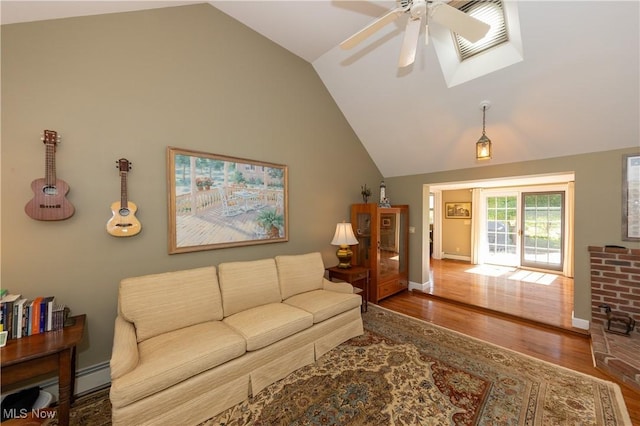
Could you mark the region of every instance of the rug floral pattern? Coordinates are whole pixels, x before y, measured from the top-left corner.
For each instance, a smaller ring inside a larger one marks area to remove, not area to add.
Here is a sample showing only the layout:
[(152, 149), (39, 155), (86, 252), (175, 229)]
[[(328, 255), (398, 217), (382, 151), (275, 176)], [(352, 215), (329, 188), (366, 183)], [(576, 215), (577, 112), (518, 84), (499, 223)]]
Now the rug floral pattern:
[[(412, 318), (370, 304), (368, 312), (363, 314), (365, 334), (342, 344), (314, 363), (269, 386), (253, 397), (204, 422), (199, 426), (282, 425), (488, 425), (606, 425), (615, 426), (631, 424), (618, 385), (566, 369)], [(78, 399), (71, 410), (71, 425), (110, 425), (110, 407), (107, 390)]]
[(365, 334), (341, 345), (324, 356), (315, 364), (303, 368), (265, 389), (257, 395), (205, 422), (201, 426), (270, 425), (580, 425), (625, 425), (628, 419), (617, 385), (550, 364), (408, 317), (372, 305), (364, 316)]
[(325, 355), (315, 365), (302, 368), (257, 395), (245, 404), (241, 404), (208, 421), (205, 425), (348, 425), (435, 424), (472, 424), (490, 384), (466, 372), (443, 365), (432, 371), (432, 367), (437, 361), (424, 356), (412, 344), (399, 344), (367, 331), (364, 336), (354, 339)]

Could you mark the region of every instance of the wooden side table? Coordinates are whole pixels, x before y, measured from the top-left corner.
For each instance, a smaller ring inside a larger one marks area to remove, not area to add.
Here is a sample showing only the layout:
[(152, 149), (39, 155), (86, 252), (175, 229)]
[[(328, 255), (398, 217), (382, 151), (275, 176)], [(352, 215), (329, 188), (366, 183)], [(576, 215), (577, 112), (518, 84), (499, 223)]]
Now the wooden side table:
[(368, 307), (370, 272), (369, 268), (358, 266), (353, 266), (350, 268), (339, 268), (335, 265), (334, 267), (326, 268), (330, 280), (337, 279), (347, 282), (354, 286), (363, 290), (363, 298), (362, 311), (366, 313)]
[(5, 347), (0, 348), (0, 370), (1, 376), (0, 383), (2, 387), (54, 371), (58, 372), (59, 387), (58, 410), (58, 421), (61, 426), (67, 426), (69, 422), (69, 412), (75, 389), (76, 346), (83, 338), (86, 315), (73, 316), (74, 324), (63, 328), (62, 330), (46, 332), (8, 341)]

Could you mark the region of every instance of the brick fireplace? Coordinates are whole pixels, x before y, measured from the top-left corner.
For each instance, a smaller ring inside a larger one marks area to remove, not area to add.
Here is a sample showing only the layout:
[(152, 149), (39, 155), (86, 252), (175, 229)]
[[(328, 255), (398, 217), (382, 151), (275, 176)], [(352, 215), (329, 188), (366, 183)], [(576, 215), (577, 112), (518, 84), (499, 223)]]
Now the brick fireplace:
[[(640, 249), (589, 246), (591, 275), (591, 305), (592, 319), (590, 328), (594, 360), (597, 366), (635, 389), (640, 390)], [(631, 317), (638, 323), (629, 336), (618, 334), (626, 331), (624, 323), (616, 321), (611, 324), (612, 333), (607, 330), (607, 315), (604, 309), (598, 306), (605, 304), (610, 306), (613, 314), (619, 317)]]
[[(605, 311), (598, 306), (605, 303), (611, 306), (612, 310), (630, 316), (640, 323), (640, 249), (632, 249), (612, 247), (601, 247), (589, 246), (591, 271), (592, 322), (606, 324), (607, 318)], [(635, 333), (639, 333), (640, 331), (636, 328)]]

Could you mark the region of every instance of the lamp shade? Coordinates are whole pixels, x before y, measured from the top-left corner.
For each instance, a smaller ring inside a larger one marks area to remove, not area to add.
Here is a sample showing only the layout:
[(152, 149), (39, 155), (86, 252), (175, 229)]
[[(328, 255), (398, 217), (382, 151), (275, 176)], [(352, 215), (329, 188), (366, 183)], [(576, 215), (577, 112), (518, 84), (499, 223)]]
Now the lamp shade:
[(353, 253), (349, 246), (358, 244), (358, 241), (355, 237), (351, 223), (342, 222), (337, 224), (335, 234), (330, 244), (340, 246), (336, 252), (336, 255), (339, 261), (338, 268), (351, 268), (351, 261)]
[(342, 222), (337, 224), (335, 234), (332, 241), (331, 240), (331, 245), (335, 245), (339, 246), (344, 245), (354, 245), (358, 244), (358, 240), (355, 237), (351, 223)]

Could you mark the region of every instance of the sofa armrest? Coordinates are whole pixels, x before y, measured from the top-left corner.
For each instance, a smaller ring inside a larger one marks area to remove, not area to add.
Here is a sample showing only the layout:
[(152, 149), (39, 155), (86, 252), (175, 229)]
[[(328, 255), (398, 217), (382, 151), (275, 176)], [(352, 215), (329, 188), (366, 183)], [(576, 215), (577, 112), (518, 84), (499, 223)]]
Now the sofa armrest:
[(325, 290), (343, 293), (353, 293), (353, 287), (351, 284), (344, 282), (334, 282), (327, 280), (325, 277), (323, 280), (323, 289)]
[(112, 380), (119, 378), (132, 370), (136, 367), (139, 361), (139, 357), (135, 327), (133, 323), (127, 321), (120, 316), (117, 316), (115, 321), (114, 338), (110, 363), (110, 374)]

